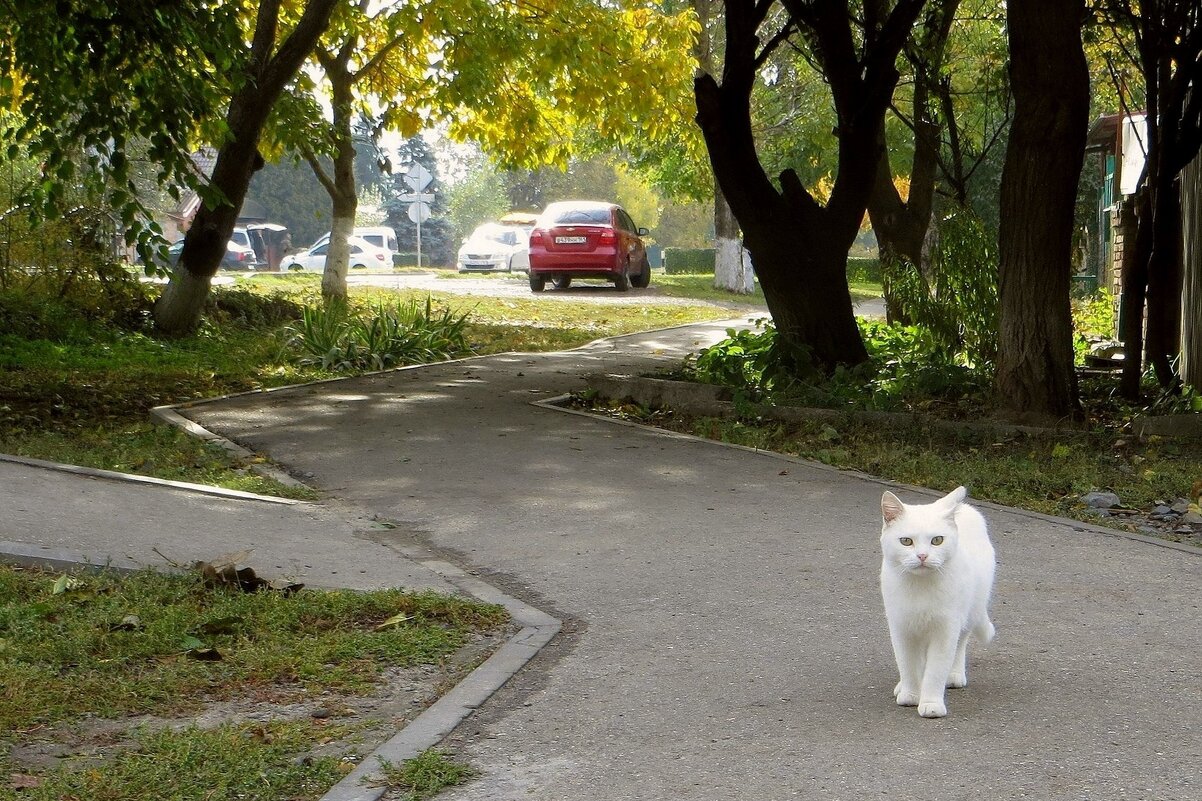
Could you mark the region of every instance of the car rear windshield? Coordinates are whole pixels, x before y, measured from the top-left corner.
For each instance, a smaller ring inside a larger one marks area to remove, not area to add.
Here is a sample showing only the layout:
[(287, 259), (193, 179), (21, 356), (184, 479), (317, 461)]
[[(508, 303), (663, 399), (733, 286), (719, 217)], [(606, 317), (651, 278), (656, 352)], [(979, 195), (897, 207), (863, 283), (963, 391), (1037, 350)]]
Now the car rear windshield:
[(607, 225), (611, 224), (610, 210), (606, 208), (590, 208), (586, 209), (570, 208), (553, 214), (551, 221), (555, 225), (574, 224), (594, 224)]

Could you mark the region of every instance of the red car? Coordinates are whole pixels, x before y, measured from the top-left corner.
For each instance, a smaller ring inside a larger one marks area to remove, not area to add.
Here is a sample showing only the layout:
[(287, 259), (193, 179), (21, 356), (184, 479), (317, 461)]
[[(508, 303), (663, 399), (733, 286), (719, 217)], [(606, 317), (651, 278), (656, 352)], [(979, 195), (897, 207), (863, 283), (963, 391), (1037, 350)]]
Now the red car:
[(549, 204), (539, 217), (530, 236), (529, 261), (529, 282), (532, 291), (541, 293), (550, 279), (557, 288), (567, 288), (574, 278), (599, 278), (613, 282), (619, 291), (625, 291), (632, 287), (646, 288), (650, 280), (650, 267), (642, 237), (647, 235), (647, 229), (637, 227), (627, 212), (614, 203), (587, 201), (562, 201)]

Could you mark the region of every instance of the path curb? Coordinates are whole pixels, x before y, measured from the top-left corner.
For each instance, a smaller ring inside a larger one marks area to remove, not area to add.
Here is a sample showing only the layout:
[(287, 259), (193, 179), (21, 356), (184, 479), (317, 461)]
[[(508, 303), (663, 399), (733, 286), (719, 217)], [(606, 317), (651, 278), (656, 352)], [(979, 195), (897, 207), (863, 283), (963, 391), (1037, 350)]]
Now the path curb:
[(158, 486), (231, 499), (247, 500), (286, 505), (303, 505), (311, 502), (271, 496), (207, 485), (176, 481), (148, 476), (54, 462), (5, 454), (0, 454), (0, 462), (5, 462), (78, 475), (92, 478)]

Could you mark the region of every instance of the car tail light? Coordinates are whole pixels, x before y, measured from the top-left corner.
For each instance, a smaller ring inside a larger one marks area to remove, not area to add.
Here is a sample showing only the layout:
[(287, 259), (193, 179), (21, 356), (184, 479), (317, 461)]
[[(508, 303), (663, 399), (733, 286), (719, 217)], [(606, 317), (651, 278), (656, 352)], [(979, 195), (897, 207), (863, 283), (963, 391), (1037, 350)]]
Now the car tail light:
[(376, 256), (377, 260), (382, 261), (386, 260), (385, 259), (385, 255), (381, 253), (377, 253)]
[(600, 244), (614, 244), (616, 240), (616, 236), (614, 230), (610, 228), (603, 228), (600, 232), (599, 240)]
[(545, 245), (545, 232), (541, 229), (535, 229), (530, 232), (530, 245), (537, 243), (540, 245)]

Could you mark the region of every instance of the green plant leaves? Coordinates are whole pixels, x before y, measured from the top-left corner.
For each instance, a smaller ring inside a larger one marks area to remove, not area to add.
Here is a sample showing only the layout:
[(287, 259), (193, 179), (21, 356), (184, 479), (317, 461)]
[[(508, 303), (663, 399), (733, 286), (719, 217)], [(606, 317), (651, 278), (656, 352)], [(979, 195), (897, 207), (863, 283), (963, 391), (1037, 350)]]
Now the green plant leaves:
[(302, 365), (317, 365), (334, 372), (378, 371), (401, 365), (441, 361), (470, 351), (465, 337), (469, 314), (456, 314), (447, 309), (436, 310), (428, 297), (423, 305), (414, 300), (406, 304), (380, 304), (363, 314), (352, 311), (342, 302), (323, 307), (306, 307), (300, 321), (290, 328), (290, 345), (300, 353), (299, 360)]

